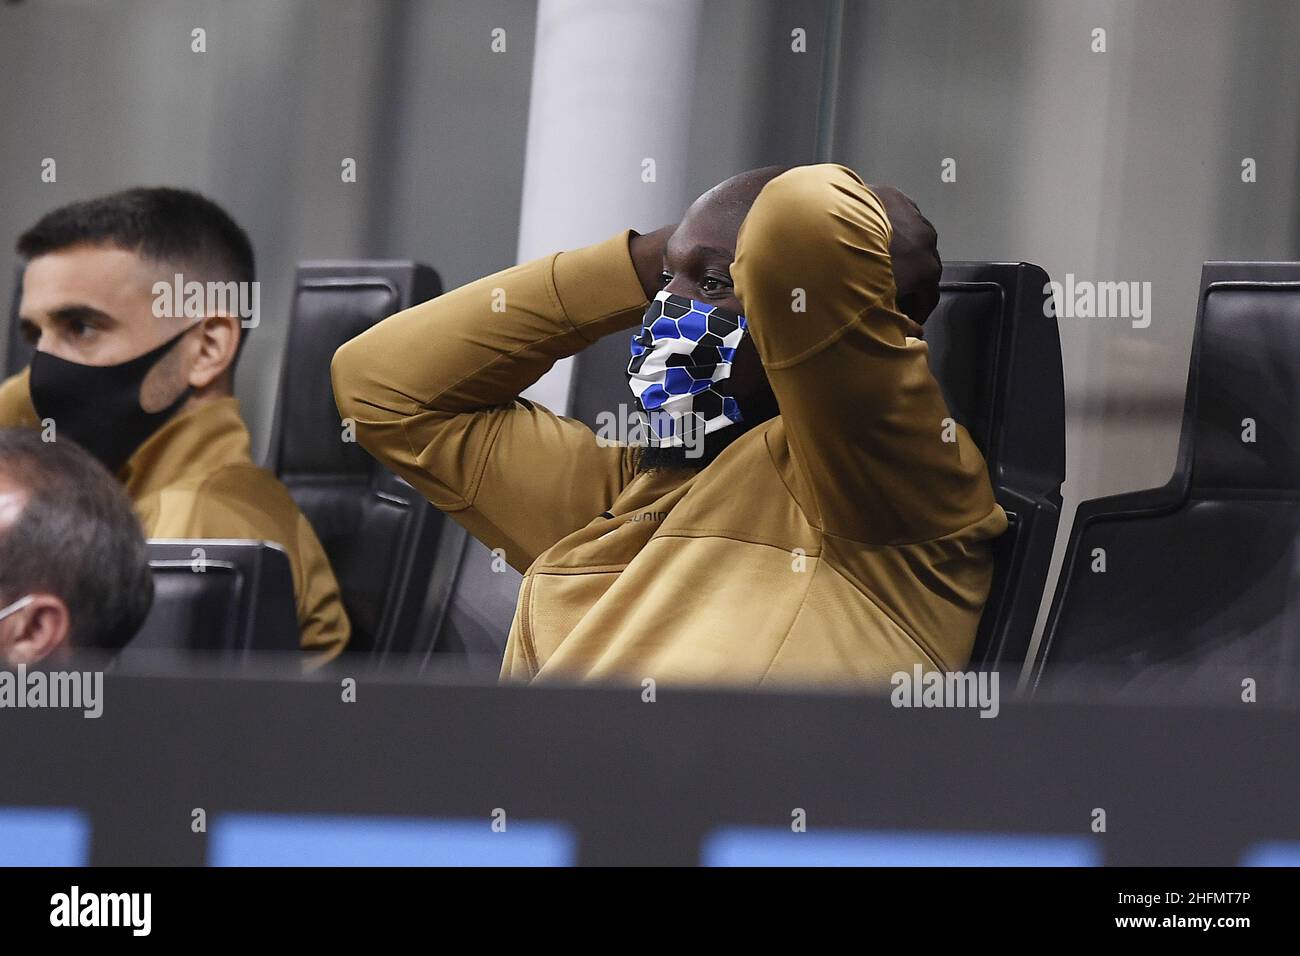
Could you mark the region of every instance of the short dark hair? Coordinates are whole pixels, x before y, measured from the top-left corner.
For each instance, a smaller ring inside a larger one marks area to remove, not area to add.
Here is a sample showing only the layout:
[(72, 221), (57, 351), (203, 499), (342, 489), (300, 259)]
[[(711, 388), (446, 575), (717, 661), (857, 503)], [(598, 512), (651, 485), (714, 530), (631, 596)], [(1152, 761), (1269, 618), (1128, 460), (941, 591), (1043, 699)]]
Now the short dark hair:
[[(103, 244), (131, 252), (151, 261), (181, 266), (183, 270), (202, 273), (208, 281), (251, 283), (255, 280), (255, 263), (252, 245), (247, 233), (215, 202), (195, 192), (171, 187), (136, 187), (107, 195), (71, 203), (46, 213), (17, 239), (16, 251), (27, 260), (83, 244)], [(241, 329), (239, 348), (241, 353), (247, 330)]]
[(18, 519), (9, 528), (0, 528), (0, 608), (38, 590), (58, 595), (67, 606), (71, 620), (70, 640), (74, 647), (115, 650), (128, 642), (143, 622), (153, 601), (153, 585), (142, 526), (122, 486), (97, 460), (70, 440), (45, 442), (37, 429), (22, 427), (0, 428), (0, 477), (9, 479), (27, 495)]

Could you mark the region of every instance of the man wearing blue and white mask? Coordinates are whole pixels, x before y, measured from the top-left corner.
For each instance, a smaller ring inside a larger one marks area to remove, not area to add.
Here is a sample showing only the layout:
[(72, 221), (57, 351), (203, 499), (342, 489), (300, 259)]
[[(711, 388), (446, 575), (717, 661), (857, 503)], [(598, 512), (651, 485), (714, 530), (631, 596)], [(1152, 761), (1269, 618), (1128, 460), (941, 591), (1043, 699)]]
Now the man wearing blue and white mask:
[(647, 443), (657, 447), (680, 447), (688, 449), (688, 457), (702, 457), (704, 436), (744, 421), (729, 380), (736, 351), (745, 336), (745, 317), (722, 307), (660, 290), (655, 297), (638, 333), (633, 338), (628, 373), (632, 390), (647, 427)]
[[(940, 267), (933, 230), (906, 196), (886, 187), (870, 187), (843, 165), (823, 165), (744, 172), (700, 196), (680, 223), (643, 236), (629, 229), (593, 246), (547, 256), (474, 282), (385, 320), (338, 351), (332, 368), (337, 402), (367, 449), (526, 575), (502, 665), (502, 679), (782, 685), (887, 686), (891, 674), (914, 667), (957, 671), (967, 663), (992, 575), (991, 541), (1007, 528), (978, 448), (959, 425), (951, 442), (940, 437), (950, 413), (929, 367), (919, 325), (937, 302)], [(628, 369), (630, 392), (652, 436), (648, 447), (604, 443), (585, 425), (518, 397), (555, 362), (620, 329), (633, 330)]]

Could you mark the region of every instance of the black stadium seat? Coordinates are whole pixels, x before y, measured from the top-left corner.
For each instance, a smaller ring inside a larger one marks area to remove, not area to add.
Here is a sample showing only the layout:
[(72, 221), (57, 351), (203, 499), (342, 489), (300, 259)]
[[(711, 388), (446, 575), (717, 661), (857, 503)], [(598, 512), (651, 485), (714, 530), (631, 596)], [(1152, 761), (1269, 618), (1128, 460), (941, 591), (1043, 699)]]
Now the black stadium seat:
[(437, 590), (446, 594), (437, 623), (437, 640), (433, 650), (439, 654), (464, 660), (471, 669), (494, 673), (499, 670), (516, 608), (522, 577), (520, 573), (495, 557), (484, 544), (470, 536), (459, 526), (449, 521), (446, 536), (446, 558), (441, 560), (435, 575)]
[(1177, 462), (1171, 480), (1163, 487), (1083, 502), (1077, 510), (1038, 660), (1036, 678), (1089, 669), (1119, 682), (1156, 680), (1162, 673), (1179, 681), (1224, 668), (1290, 669), (1300, 664), (1300, 426), (1300, 263), (1208, 263), (1204, 265)]
[(218, 652), (227, 655), (250, 651), (299, 651), (300, 641), (291, 571), (287, 556), (279, 545), (264, 542), (203, 539), (199, 540), (151, 540), (146, 544), (155, 588), (154, 603), (144, 624), (118, 657), (142, 661), (158, 650)]
[(1022, 663), (1028, 651), (1049, 567), (1061, 510), (1061, 487), (1065, 474), (1064, 384), (1057, 320), (1044, 314), (1048, 277), (1040, 267), (1026, 263), (950, 262), (943, 267), (940, 303), (925, 323), (923, 335), (930, 349), (930, 365), (954, 418), (967, 429), (985, 457), (997, 500), (1009, 517), (1009, 530), (995, 542), (994, 578), (973, 651), (972, 663), (989, 669)]
[(33, 349), (23, 338), (18, 318), (22, 292), (22, 279), (25, 267), (21, 264), (16, 268), (5, 356), (4, 377), (8, 378), (24, 369), (30, 361)]
[(424, 633), (427, 596), (443, 517), (415, 489), (382, 467), (357, 443), (346, 441), (333, 396), (329, 368), (336, 348), (382, 319), (442, 292), (439, 277), (430, 267), (402, 261), (359, 261), (355, 262), (306, 262), (298, 268), (269, 465), (289, 490), (319, 536), (338, 578), (352, 626), (350, 652), (397, 653), (426, 649), (433, 635)]

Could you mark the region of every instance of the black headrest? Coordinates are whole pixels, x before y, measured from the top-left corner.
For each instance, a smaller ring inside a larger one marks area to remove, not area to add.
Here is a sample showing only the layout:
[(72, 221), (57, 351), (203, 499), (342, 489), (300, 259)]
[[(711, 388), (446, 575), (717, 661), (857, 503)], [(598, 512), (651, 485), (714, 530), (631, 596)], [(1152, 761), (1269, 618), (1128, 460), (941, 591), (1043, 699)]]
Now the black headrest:
[(18, 373), (30, 362), (33, 350), (22, 336), (19, 321), (19, 312), (21, 301), (24, 266), (20, 263), (16, 269), (5, 358), (5, 378)]
[(158, 648), (206, 651), (298, 650), (300, 640), (291, 570), (287, 555), (280, 546), (262, 541), (204, 540), (149, 540), (147, 550), (155, 588), (154, 602), (144, 624), (122, 653)]
[(945, 282), (941, 287), (940, 300), (925, 325), (923, 334), (929, 348), (931, 370), (940, 384), (947, 404), (954, 418), (967, 429), (979, 448), (986, 454), (993, 444), (997, 348), (1004, 319), (1006, 297), (1001, 287), (991, 282)]
[(1300, 429), (1295, 422), (1300, 403), (1300, 263), (1206, 263), (1203, 270), (1196, 340), (1191, 361), (1180, 467), (1186, 470), (1190, 454), (1190, 485), (1197, 497), (1215, 497), (1221, 491), (1255, 491), (1300, 496)]
[(1050, 295), (1047, 275), (1040, 267), (1027, 263), (950, 262), (943, 267), (939, 303), (924, 325), (923, 336), (930, 349), (930, 365), (955, 419), (967, 429), (986, 458), (994, 484), (1032, 495), (1056, 493), (1065, 477), (1064, 407), (1063, 371), (1056, 318), (1045, 314), (1044, 305)]
[(407, 261), (377, 262), (358, 263), (338, 262), (304, 262), (298, 268), (280, 389), (277, 433), (272, 442), (271, 467), (285, 480), (302, 473), (314, 477), (370, 477), (376, 462), (355, 442), (344, 441), (330, 381), (330, 363), (337, 348), (385, 317), (441, 293), (441, 282), (432, 268)]

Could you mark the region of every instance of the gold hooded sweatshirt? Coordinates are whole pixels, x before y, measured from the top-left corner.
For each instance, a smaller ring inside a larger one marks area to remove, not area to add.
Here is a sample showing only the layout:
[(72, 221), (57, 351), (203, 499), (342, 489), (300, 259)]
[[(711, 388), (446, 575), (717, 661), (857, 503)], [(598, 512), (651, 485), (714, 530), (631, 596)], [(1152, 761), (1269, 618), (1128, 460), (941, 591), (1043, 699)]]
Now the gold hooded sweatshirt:
[[(336, 400), (367, 449), (525, 575), (501, 670), (503, 680), (592, 680), (741, 685), (873, 685), (915, 665), (950, 670), (966, 665), (992, 576), (991, 540), (1006, 530), (1006, 517), (994, 499), (984, 460), (964, 428), (952, 426), (917, 326), (895, 309), (889, 222), (878, 198), (846, 167), (828, 164), (791, 169), (765, 185), (741, 228), (731, 276), (782, 414), (746, 432), (702, 471), (637, 471), (638, 449), (600, 441), (589, 427), (518, 397), (557, 361), (611, 332), (637, 325), (648, 303), (629, 254), (630, 229), (603, 242), (506, 269), (397, 314), (340, 348), (331, 366)], [(792, 309), (802, 289), (807, 311)]]

